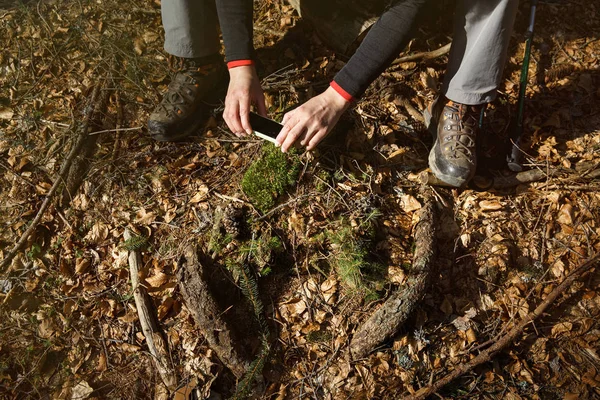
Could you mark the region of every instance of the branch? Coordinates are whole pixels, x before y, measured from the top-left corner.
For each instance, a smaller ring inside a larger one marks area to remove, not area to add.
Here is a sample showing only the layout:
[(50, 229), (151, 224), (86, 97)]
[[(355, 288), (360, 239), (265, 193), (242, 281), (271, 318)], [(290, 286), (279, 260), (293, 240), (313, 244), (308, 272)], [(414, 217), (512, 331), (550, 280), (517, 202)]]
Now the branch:
[[(21, 236), (19, 240), (0, 263), (0, 270), (6, 268), (18, 252), (23, 249), (29, 236), (33, 233), (39, 223), (50, 203), (54, 195), (65, 180), (74, 159), (78, 156), (85, 141), (79, 140), (73, 147), (64, 161), (52, 187), (46, 195), (42, 204), (35, 217), (29, 226)], [(84, 112), (84, 121), (81, 127), (80, 134), (86, 135), (89, 129), (90, 121), (94, 113), (95, 106), (100, 90), (98, 86), (95, 86), (92, 92), (90, 100)]]
[(555, 301), (557, 297), (565, 292), (573, 283), (577, 279), (586, 272), (592, 269), (600, 258), (600, 253), (598, 253), (576, 268), (567, 276), (563, 282), (553, 289), (543, 302), (533, 311), (526, 316), (511, 330), (490, 347), (468, 362), (457, 366), (452, 372), (446, 375), (432, 384), (419, 390), (416, 394), (405, 397), (405, 400), (421, 400), (438, 391), (443, 387), (455, 379), (471, 371), (476, 367), (491, 360), (493, 356), (513, 342), (517, 337), (521, 335), (526, 326), (543, 314), (548, 307)]
[(451, 46), (452, 42), (451, 42), (435, 50), (426, 52), (422, 52), (416, 53), (398, 58), (393, 61), (392, 65), (397, 65), (403, 63), (418, 61), (425, 61), (437, 58), (449, 53)]
[[(129, 259), (130, 275), (135, 302), (138, 315), (147, 346), (154, 360), (156, 366), (164, 384), (169, 390), (175, 390), (177, 383), (176, 377), (169, 366), (167, 345), (158, 326), (157, 316), (152, 311), (152, 301), (145, 289), (140, 283), (139, 278), (139, 272), (142, 262), (140, 253), (135, 250), (129, 250)], [(126, 241), (132, 238), (131, 232), (126, 228), (123, 236)]]

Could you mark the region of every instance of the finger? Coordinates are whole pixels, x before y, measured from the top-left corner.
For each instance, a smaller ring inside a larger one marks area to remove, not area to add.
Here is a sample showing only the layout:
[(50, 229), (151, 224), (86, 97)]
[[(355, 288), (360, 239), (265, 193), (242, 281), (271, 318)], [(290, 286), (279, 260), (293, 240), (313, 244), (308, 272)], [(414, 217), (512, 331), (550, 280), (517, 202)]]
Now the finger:
[(307, 145), (314, 135), (318, 133), (320, 128), (316, 127), (308, 127), (305, 131), (304, 135), (302, 136), (300, 141), (300, 145), (305, 146)]
[(289, 149), (304, 132), (307, 127), (302, 123), (297, 123), (289, 132), (286, 137), (281, 147), (284, 153), (288, 151)]
[(264, 95), (262, 92), (257, 100), (256, 106), (259, 114), (264, 117), (267, 117), (267, 110)]
[(308, 143), (307, 150), (313, 150), (323, 139), (327, 134), (327, 132), (323, 130), (318, 132), (317, 132)]
[(281, 123), (284, 125), (288, 124), (287, 123), (294, 114), (295, 110), (293, 110), (288, 112), (284, 115), (284, 116)]
[(230, 129), (236, 136), (240, 137), (240, 134), (243, 130), (240, 119), (239, 114), (239, 104), (236, 100), (229, 108), (228, 116), (230, 123), (229, 122)]
[(240, 102), (239, 114), (241, 126), (242, 127), (241, 132), (248, 134), (252, 134), (252, 129), (249, 120), (249, 116), (250, 106), (248, 98), (242, 98)]
[(288, 121), (283, 124), (284, 125), (282, 129), (276, 138), (276, 146), (279, 146), (278, 147), (282, 145), (286, 139), (289, 132), (293, 129), (297, 122), (298, 121), (292, 120), (291, 121), (288, 117)]

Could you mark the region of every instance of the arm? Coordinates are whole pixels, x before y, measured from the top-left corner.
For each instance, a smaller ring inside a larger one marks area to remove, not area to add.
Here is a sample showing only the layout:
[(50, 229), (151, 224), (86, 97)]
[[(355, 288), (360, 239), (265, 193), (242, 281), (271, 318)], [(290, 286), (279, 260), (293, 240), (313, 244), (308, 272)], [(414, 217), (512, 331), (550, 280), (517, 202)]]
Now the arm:
[(360, 96), (373, 81), (387, 68), (409, 41), (416, 20), (419, 13), (428, 0), (405, 0), (391, 6), (373, 26), (355, 53), (349, 61), (336, 76), (327, 90), (284, 116), (284, 127), (277, 140), (283, 151), (287, 151), (297, 139), (301, 139), (301, 145), (307, 145), (308, 150), (312, 149), (330, 132), (352, 100)]
[(253, 29), (253, 0), (216, 0), (216, 4), (225, 47), (226, 60), (230, 75), (230, 81), (225, 102), (224, 119), (231, 131), (238, 136), (242, 136), (251, 133), (251, 127), (249, 121), (249, 113), (252, 103), (256, 106), (259, 113), (266, 116), (266, 110), (263, 92), (254, 66)]

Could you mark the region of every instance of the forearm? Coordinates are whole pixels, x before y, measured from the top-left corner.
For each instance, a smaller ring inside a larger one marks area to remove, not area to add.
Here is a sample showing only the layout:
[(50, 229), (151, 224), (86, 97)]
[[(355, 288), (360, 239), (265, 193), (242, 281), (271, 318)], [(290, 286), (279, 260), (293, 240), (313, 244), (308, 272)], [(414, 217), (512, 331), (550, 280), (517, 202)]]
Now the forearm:
[(253, 4), (252, 0), (216, 0), (216, 6), (224, 42), (226, 61), (229, 63), (233, 61), (246, 60), (251, 60), (254, 58), (253, 37)]
[(392, 6), (382, 14), (380, 18), (372, 27), (355, 53), (349, 61), (335, 77), (332, 85), (340, 94), (352, 96), (352, 98), (358, 98), (366, 89), (391, 63), (410, 40), (415, 23), (420, 12), (428, 2), (428, 0), (405, 0)]

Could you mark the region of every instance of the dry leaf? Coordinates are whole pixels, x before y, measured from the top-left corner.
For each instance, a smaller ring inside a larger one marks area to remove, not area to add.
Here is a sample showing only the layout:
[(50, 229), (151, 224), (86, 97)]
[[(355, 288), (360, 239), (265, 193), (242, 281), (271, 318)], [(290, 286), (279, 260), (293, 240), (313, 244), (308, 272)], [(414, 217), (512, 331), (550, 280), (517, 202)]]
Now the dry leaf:
[(142, 225), (148, 225), (152, 223), (156, 218), (156, 213), (152, 212), (146, 212), (145, 208), (140, 208), (136, 214), (136, 218), (135, 216), (134, 222)]
[(503, 205), (499, 202), (494, 200), (484, 200), (480, 202), (479, 203), (479, 207), (484, 211), (494, 211), (502, 209)]
[(570, 322), (561, 322), (552, 327), (551, 334), (553, 338), (556, 338), (562, 334), (562, 333), (569, 332), (572, 330), (573, 324)]
[(77, 259), (76, 264), (75, 273), (79, 275), (86, 273), (89, 268), (91, 264), (90, 260), (86, 258), (81, 258)]
[(88, 398), (92, 393), (94, 390), (85, 380), (81, 380), (72, 390), (71, 400), (79, 400)]
[(400, 206), (403, 210), (404, 212), (408, 213), (419, 209), (422, 207), (418, 200), (414, 197), (410, 195), (407, 194), (405, 195), (400, 196)]
[(14, 112), (12, 108), (2, 107), (0, 107), (0, 119), (9, 120), (10, 120), (13, 118)]

